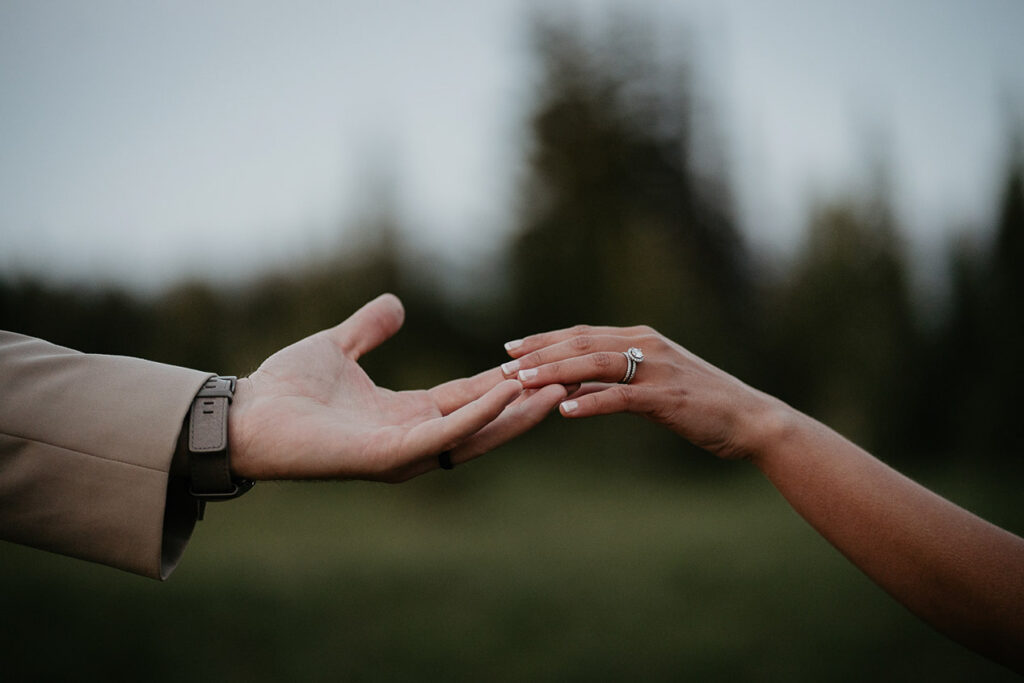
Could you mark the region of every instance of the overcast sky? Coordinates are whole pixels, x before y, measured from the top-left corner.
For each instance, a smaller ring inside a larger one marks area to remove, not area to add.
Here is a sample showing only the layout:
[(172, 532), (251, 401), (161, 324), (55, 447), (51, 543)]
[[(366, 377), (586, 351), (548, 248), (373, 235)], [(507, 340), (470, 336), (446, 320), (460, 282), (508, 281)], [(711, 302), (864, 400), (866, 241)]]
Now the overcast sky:
[[(354, 218), (372, 212), (383, 179), (388, 180), (402, 219), (425, 249), (457, 259), (486, 253), (510, 227), (533, 73), (527, 31), (532, 4), (513, 0), (216, 2), (0, 1), (0, 274), (39, 270), (66, 279), (159, 285), (222, 261), (237, 275), (324, 248)], [(880, 134), (892, 169), (899, 212), (917, 245), (934, 243), (952, 229), (987, 221), (995, 182), (1004, 160), (1009, 104), (1024, 99), (1024, 3), (1014, 0), (809, 2), (720, 0), (632, 1), (627, 7), (644, 10), (661, 28), (664, 39), (694, 37), (702, 94), (715, 112), (743, 223), (755, 242), (783, 251), (797, 239), (809, 199), (863, 182), (869, 158), (864, 142)], [(542, 6), (568, 6), (595, 22), (613, 3), (562, 1)]]

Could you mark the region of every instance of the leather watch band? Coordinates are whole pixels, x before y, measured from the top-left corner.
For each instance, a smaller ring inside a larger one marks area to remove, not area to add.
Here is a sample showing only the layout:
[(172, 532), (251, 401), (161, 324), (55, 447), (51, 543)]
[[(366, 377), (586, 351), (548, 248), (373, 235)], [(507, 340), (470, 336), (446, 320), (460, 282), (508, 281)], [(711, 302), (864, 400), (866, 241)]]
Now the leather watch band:
[(255, 483), (249, 480), (233, 478), (230, 469), (227, 428), (227, 416), (237, 380), (232, 376), (214, 376), (207, 380), (194, 399), (190, 413), (188, 443), (189, 452), (190, 494), (203, 501), (232, 499), (248, 491)]

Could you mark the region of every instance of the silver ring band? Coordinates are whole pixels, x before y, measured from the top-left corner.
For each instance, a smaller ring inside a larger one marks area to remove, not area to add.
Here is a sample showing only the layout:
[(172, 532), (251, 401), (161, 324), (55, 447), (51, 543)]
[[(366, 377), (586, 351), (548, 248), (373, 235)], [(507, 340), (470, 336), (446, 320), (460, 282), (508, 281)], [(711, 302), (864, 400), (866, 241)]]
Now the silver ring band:
[(635, 374), (636, 368), (637, 366), (636, 361), (631, 358), (627, 352), (623, 352), (627, 360), (627, 368), (624, 377), (619, 383), (624, 384), (629, 384)]
[(626, 357), (627, 363), (627, 367), (626, 372), (623, 378), (619, 383), (624, 384), (629, 384), (633, 379), (636, 373), (637, 366), (644, 361), (644, 356), (642, 350), (636, 347), (631, 347), (622, 354)]

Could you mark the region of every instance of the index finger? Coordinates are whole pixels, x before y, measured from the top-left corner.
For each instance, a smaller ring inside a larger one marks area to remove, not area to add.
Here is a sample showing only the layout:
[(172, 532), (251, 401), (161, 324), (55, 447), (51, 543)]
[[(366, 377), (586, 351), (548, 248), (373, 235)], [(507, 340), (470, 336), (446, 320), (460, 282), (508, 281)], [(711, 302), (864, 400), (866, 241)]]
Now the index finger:
[(532, 335), (507, 342), (504, 346), (507, 353), (514, 358), (519, 358), (529, 353), (575, 338), (601, 336), (634, 336), (651, 332), (651, 328), (644, 326), (621, 327), (607, 326), (578, 325), (571, 327)]
[(481, 372), (471, 377), (452, 380), (436, 386), (428, 390), (428, 393), (444, 416), (479, 398), (506, 379), (502, 372), (497, 367)]

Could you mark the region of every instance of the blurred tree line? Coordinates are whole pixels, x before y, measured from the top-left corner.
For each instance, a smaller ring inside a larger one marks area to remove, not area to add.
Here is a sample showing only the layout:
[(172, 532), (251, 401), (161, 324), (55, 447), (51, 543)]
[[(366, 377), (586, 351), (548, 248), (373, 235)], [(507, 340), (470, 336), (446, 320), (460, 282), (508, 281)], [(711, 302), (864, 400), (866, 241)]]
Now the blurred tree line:
[[(1003, 464), (1016, 461), (1024, 436), (1017, 405), (1024, 372), (1019, 356), (1024, 342), (1024, 156), (1016, 143), (1008, 157), (997, 220), (986, 241), (961, 241), (949, 248), (950, 295), (939, 321), (926, 322), (911, 286), (906, 249), (886, 191), (822, 202), (811, 209), (803, 242), (785, 269), (771, 269), (751, 251), (733, 214), (725, 172), (698, 150), (710, 137), (698, 128), (694, 87), (685, 65), (663, 64), (637, 27), (589, 39), (564, 22), (538, 22), (533, 38), (542, 69), (529, 122), (528, 164), (506, 262), (493, 265), (507, 274), (506, 290), (485, 301), (452, 300), (402, 243), (400, 226), (385, 211), (358, 230), (370, 238), (359, 249), (339, 251), (296, 268), (262, 274), (246, 284), (223, 287), (187, 281), (151, 298), (113, 287), (93, 289), (52, 283), (42, 278), (0, 278), (0, 326), (86, 351), (133, 355), (225, 373), (247, 374), (269, 353), (309, 333), (334, 324), (381, 291), (394, 291), (406, 302), (407, 322), (399, 338), (366, 357), (364, 364), (379, 383), (396, 388), (421, 387), (501, 363), (501, 342), (527, 333), (576, 324), (649, 324), (715, 363), (826, 422), (888, 460), (929, 462), (961, 457)], [(608, 442), (609, 431), (569, 426), (577, 450), (620, 452), (627, 446), (665, 454), (650, 457), (678, 460), (679, 442), (656, 430), (637, 441), (631, 422), (629, 435)]]

